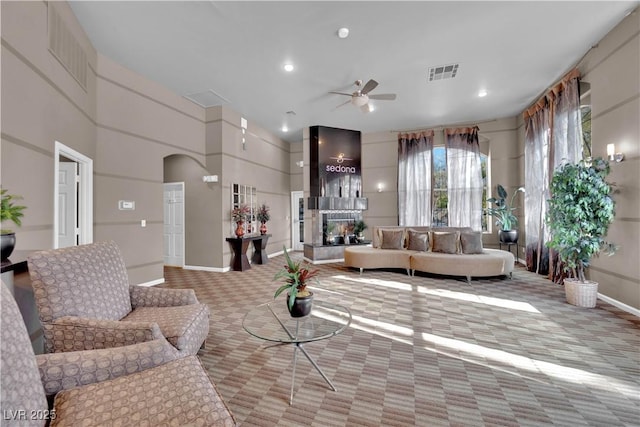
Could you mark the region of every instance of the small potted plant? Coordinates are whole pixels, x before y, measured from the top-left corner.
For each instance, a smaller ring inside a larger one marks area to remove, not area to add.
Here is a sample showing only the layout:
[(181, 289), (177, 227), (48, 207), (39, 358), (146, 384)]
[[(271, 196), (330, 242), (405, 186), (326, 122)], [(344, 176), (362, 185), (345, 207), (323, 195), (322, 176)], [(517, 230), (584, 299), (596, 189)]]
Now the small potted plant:
[(250, 212), (249, 206), (245, 204), (241, 204), (232, 209), (231, 215), (232, 219), (236, 224), (236, 228), (235, 232), (236, 236), (240, 238), (244, 235), (244, 230), (243, 225), (247, 218)]
[(303, 317), (309, 314), (312, 307), (313, 297), (313, 293), (307, 289), (307, 283), (311, 278), (317, 283), (319, 270), (311, 270), (303, 266), (302, 261), (293, 262), (286, 249), (283, 246), (286, 263), (285, 267), (278, 271), (274, 277), (274, 281), (284, 279), (285, 283), (278, 288), (274, 295), (274, 299), (286, 290), (287, 291), (287, 306), (292, 317)]
[(265, 235), (267, 232), (266, 222), (270, 221), (270, 216), (269, 212), (270, 208), (265, 204), (263, 203), (258, 209), (256, 214), (257, 220), (261, 222), (260, 230), (260, 234)]
[(552, 239), (547, 243), (548, 247), (556, 250), (567, 276), (564, 280), (566, 298), (570, 304), (591, 308), (596, 306), (598, 283), (586, 280), (585, 271), (589, 266), (591, 258), (601, 253), (614, 254), (617, 247), (604, 239), (615, 216), (615, 204), (611, 196), (611, 186), (605, 180), (610, 171), (608, 162), (601, 158), (597, 158), (588, 163), (581, 161), (575, 164), (569, 163), (563, 165), (555, 172), (550, 185), (551, 197), (546, 219)]
[[(21, 219), (24, 215), (23, 210), (26, 209), (26, 206), (16, 204), (15, 200), (21, 200), (22, 196), (7, 194), (7, 189), (0, 189), (1, 202), (0, 213), (0, 222), (5, 223), (3, 222), (11, 221), (17, 226), (21, 226)], [(14, 250), (16, 241), (15, 234), (12, 229), (6, 229), (2, 228), (0, 233), (1, 235), (1, 256), (2, 260), (6, 260)]]
[(498, 184), (496, 188), (498, 197), (493, 197), (486, 200), (496, 206), (486, 208), (486, 213), (496, 219), (495, 223), (499, 230), (498, 234), (501, 243), (516, 243), (518, 239), (518, 219), (514, 212), (516, 209), (513, 205), (515, 197), (519, 192), (525, 192), (525, 187), (519, 187), (512, 195), (508, 202), (508, 193), (502, 185)]
[(362, 221), (363, 220), (359, 220), (354, 223), (354, 227), (353, 230), (357, 240), (360, 241), (364, 240), (364, 233), (363, 235), (364, 230), (368, 228), (367, 224)]

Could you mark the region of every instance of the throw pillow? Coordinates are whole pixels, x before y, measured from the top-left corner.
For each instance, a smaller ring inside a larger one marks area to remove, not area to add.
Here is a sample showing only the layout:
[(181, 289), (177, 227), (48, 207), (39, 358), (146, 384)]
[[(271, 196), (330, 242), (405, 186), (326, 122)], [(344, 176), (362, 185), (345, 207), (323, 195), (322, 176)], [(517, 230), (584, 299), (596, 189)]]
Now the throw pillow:
[(457, 232), (432, 232), (431, 238), (432, 242), (432, 251), (442, 253), (455, 254), (459, 253), (458, 249), (459, 233)]
[(460, 240), (462, 253), (467, 254), (479, 254), (483, 253), (482, 236), (482, 232), (466, 232), (460, 234)]
[(404, 230), (385, 230), (381, 230), (381, 235), (382, 239), (381, 246), (382, 249), (403, 249), (404, 239)]
[(413, 230), (408, 230), (408, 250), (425, 251), (429, 251), (429, 245), (428, 232), (420, 232)]

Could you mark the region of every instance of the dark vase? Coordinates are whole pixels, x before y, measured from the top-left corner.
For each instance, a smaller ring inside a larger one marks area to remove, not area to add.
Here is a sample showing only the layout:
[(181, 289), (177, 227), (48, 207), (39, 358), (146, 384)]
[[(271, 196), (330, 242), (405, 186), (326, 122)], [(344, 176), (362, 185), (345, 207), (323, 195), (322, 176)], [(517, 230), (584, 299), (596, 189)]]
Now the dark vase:
[(1, 258), (3, 261), (9, 258), (15, 247), (16, 240), (15, 233), (8, 233), (4, 234), (1, 234)]
[[(291, 317), (297, 318), (306, 316), (310, 314), (312, 308), (313, 298), (313, 293), (310, 293), (310, 295), (303, 297), (296, 297), (293, 306), (289, 310)], [(286, 302), (288, 309), (288, 294)]]
[(519, 230), (516, 229), (512, 230), (499, 230), (499, 239), (501, 243), (510, 244), (512, 244), (517, 243), (518, 239), (518, 231)]

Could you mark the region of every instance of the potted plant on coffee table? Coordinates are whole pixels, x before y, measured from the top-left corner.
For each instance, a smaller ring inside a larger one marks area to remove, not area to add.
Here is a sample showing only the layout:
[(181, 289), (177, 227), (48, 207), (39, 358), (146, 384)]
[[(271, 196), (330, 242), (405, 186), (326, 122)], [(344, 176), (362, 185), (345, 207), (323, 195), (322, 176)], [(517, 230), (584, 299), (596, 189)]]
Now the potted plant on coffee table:
[(576, 164), (568, 163), (563, 165), (555, 172), (550, 185), (551, 197), (546, 219), (552, 239), (547, 243), (548, 247), (556, 250), (567, 276), (564, 280), (566, 298), (570, 304), (590, 308), (596, 305), (598, 283), (586, 279), (585, 270), (589, 267), (591, 258), (601, 253), (614, 254), (617, 248), (614, 244), (605, 241), (609, 226), (613, 221), (615, 214), (615, 204), (611, 196), (611, 185), (605, 181), (610, 169), (608, 162), (601, 158), (596, 158), (589, 164), (582, 160)]
[(497, 197), (488, 198), (487, 201), (495, 205), (486, 209), (486, 213), (496, 219), (495, 223), (499, 230), (498, 234), (501, 243), (517, 243), (518, 237), (518, 218), (514, 213), (516, 209), (513, 205), (515, 197), (519, 192), (525, 192), (525, 187), (519, 187), (508, 200), (508, 193), (502, 185), (497, 184)]
[(319, 270), (311, 270), (303, 266), (302, 261), (294, 262), (290, 257), (285, 247), (283, 247), (286, 261), (286, 265), (276, 273), (274, 280), (284, 279), (285, 283), (278, 288), (274, 295), (274, 299), (286, 290), (287, 291), (287, 306), (292, 317), (303, 317), (308, 315), (311, 311), (313, 300), (313, 293), (307, 289), (307, 282), (312, 279), (317, 283)]
[[(7, 194), (7, 189), (0, 189), (1, 202), (0, 213), (0, 222), (12, 221), (17, 226), (21, 226), (21, 219), (24, 215), (23, 210), (26, 209), (26, 206), (16, 204), (15, 201), (23, 198), (20, 196)], [(2, 228), (0, 233), (1, 235), (1, 259), (4, 260), (8, 258), (14, 250), (16, 241), (14, 230)]]

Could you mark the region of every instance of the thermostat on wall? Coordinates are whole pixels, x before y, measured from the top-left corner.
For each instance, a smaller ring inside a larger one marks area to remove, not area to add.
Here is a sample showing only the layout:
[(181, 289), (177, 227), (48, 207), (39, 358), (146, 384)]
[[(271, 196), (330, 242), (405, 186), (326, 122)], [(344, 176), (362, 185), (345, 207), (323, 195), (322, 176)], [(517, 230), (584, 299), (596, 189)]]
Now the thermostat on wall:
[(120, 200), (118, 203), (119, 210), (135, 210), (135, 201), (132, 201)]

